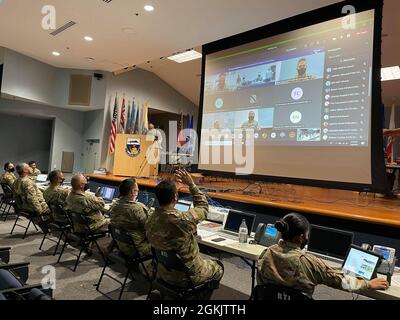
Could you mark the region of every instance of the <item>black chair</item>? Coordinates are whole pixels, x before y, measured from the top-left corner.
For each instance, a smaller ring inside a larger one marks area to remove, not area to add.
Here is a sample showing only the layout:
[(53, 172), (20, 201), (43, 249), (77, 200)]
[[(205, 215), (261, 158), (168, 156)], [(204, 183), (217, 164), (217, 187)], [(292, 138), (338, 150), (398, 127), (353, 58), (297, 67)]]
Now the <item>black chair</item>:
[[(151, 282), (151, 278), (143, 262), (153, 260), (153, 255), (141, 256), (138, 251), (134, 242), (126, 230), (123, 229), (114, 225), (110, 225), (109, 227), (113, 242), (118, 251), (115, 253), (111, 252), (106, 259), (106, 262), (102, 271), (100, 278), (96, 287), (96, 290), (100, 292), (99, 288), (101, 284), (103, 277), (106, 276), (121, 284), (121, 288), (118, 300), (122, 300), (121, 299), (129, 276), (129, 274), (134, 282), (135, 278), (133, 274), (135, 270), (137, 270), (138, 265), (141, 265), (147, 279)], [(123, 283), (117, 279), (109, 274), (105, 273), (106, 269), (111, 263), (117, 263), (124, 266), (127, 270)], [(133, 256), (128, 256), (122, 252), (118, 246), (118, 242), (126, 244), (132, 247), (134, 252)], [(103, 294), (109, 298), (104, 292)]]
[(15, 204), (14, 196), (13, 192), (9, 185), (5, 184), (6, 183), (1, 183), (1, 186), (3, 190), (3, 196), (2, 196), (0, 204), (1, 216), (0, 218), (4, 221), (6, 221), (10, 213), (11, 207), (12, 209), (14, 202)]
[(302, 301), (307, 300), (312, 300), (312, 297), (298, 290), (291, 288), (274, 284), (265, 284), (263, 285), (258, 285), (254, 288), (253, 295), (253, 300), (271, 300), (275, 301), (284, 300), (282, 301), (298, 300)]
[(5, 264), (9, 263), (10, 259), (10, 253), (11, 247), (0, 247), (0, 265), (1, 263)]
[[(19, 227), (25, 230), (22, 239), (25, 239), (28, 231), (31, 225), (33, 225), (37, 232), (39, 230), (34, 222), (34, 218), (39, 217), (40, 217), (40, 215), (34, 212), (29, 211), (22, 208), (21, 203), (22, 205), (22, 200), (20, 196), (16, 196), (17, 198), (13, 204), (12, 205), (16, 214), (16, 218), (13, 226), (10, 233), (12, 235), (16, 227)], [(25, 226), (23, 225), (18, 223), (21, 218), (22, 217), (27, 218), (28, 222)]]
[[(44, 235), (40, 245), (39, 250), (42, 250), (42, 247), (46, 239), (57, 244), (54, 251), (53, 256), (55, 256), (63, 237), (65, 238), (67, 233), (69, 232), (72, 227), (67, 214), (64, 208), (60, 204), (55, 205), (50, 203), (49, 207), (53, 215), (54, 221), (48, 224), (48, 227), (44, 231)], [(59, 232), (60, 234), (57, 240), (55, 240), (49, 237), (53, 232)], [(56, 219), (64, 217), (62, 219)]]
[(176, 299), (183, 300), (194, 297), (199, 300), (199, 294), (207, 290), (213, 290), (218, 288), (220, 282), (212, 279), (196, 286), (192, 281), (188, 269), (178, 254), (172, 251), (166, 251), (152, 248), (154, 258), (157, 264), (160, 264), (169, 271), (176, 271), (181, 272), (184, 276), (181, 283), (186, 285), (181, 287), (170, 284), (154, 275), (148, 295), (146, 300), (150, 300), (151, 293), (155, 288), (160, 292), (162, 296), (167, 296)]
[(51, 300), (52, 290), (50, 289), (43, 290), (41, 285), (27, 285), (26, 282), (18, 278), (12, 270), (6, 270), (0, 268), (0, 300)]
[(29, 275), (29, 263), (13, 263), (12, 264), (6, 263), (0, 263), (0, 270), (4, 270), (12, 272), (16, 279), (17, 278), (21, 283), (25, 283), (28, 279)]
[[(91, 244), (95, 244), (104, 262), (106, 263), (106, 259), (97, 241), (98, 240), (107, 236), (107, 231), (95, 231), (91, 230), (89, 222), (86, 216), (83, 214), (67, 210), (67, 214), (70, 220), (72, 227), (73, 232), (68, 232), (58, 259), (57, 263), (60, 263), (64, 251), (68, 244), (72, 245), (74, 242), (78, 245), (80, 249), (73, 271), (75, 272), (79, 263), (81, 255), (84, 250), (89, 251), (89, 247)], [(78, 224), (84, 226), (85, 229), (84, 232), (76, 232), (74, 226)]]

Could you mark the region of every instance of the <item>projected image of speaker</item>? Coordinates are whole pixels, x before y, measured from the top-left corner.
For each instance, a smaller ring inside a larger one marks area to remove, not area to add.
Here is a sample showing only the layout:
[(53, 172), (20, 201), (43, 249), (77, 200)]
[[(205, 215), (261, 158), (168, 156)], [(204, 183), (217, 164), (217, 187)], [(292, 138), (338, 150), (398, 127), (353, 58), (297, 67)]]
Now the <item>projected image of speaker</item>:
[(349, 247), (353, 244), (354, 234), (351, 232), (320, 226), (312, 225), (311, 228), (308, 246), (308, 251), (339, 259), (343, 259), (346, 257)]

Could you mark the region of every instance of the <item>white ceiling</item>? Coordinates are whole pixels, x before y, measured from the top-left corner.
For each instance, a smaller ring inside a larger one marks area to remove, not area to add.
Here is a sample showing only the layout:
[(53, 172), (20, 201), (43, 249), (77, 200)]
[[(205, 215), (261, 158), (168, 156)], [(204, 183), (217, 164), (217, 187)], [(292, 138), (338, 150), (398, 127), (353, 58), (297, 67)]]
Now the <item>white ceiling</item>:
[[(153, 72), (196, 104), (199, 100), (200, 77), (196, 76), (201, 72), (200, 60), (182, 64), (160, 59), (173, 53), (191, 48), (298, 14), (340, 1), (333, 0), (196, 0), (113, 0), (108, 4), (100, 0), (2, 0), (0, 6), (0, 45), (22, 53), (57, 67), (90, 69), (95, 70), (116, 71), (128, 66), (137, 65)], [(400, 64), (398, 53), (400, 48), (399, 21), (395, 15), (400, 11), (398, 0), (385, 0), (384, 33), (390, 34), (383, 39), (383, 66)], [(54, 37), (50, 35), (51, 31), (42, 29), (41, 24), (43, 16), (41, 12), (42, 7), (49, 4), (56, 7), (57, 28), (70, 20), (76, 21), (77, 25)], [(399, 81), (384, 84), (384, 97), (389, 100), (393, 96), (400, 96)], [(143, 10), (144, 5), (149, 3), (155, 6), (155, 12), (149, 13)], [(84, 35), (91, 35), (95, 40), (90, 43), (83, 40)], [(123, 33), (122, 28), (133, 28), (134, 34)], [(52, 51), (60, 51), (61, 57), (52, 56)], [(86, 57), (92, 57), (96, 61), (89, 62)], [(153, 63), (143, 65), (147, 60)]]

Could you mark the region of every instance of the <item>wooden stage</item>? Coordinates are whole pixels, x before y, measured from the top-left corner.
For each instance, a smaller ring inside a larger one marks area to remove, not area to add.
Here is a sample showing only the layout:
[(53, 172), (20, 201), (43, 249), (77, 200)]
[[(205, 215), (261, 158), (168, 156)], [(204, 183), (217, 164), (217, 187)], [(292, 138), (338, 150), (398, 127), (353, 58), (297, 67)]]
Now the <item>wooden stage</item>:
[[(227, 188), (231, 190), (230, 192), (208, 192), (208, 196), (217, 200), (219, 199), (242, 203), (288, 210), (295, 212), (301, 212), (331, 217), (340, 219), (356, 221), (400, 228), (400, 199), (388, 199), (369, 194), (340, 190), (270, 183), (265, 183), (234, 179), (214, 178), (204, 178), (198, 184), (200, 188)], [(106, 184), (119, 182), (127, 178), (110, 175), (104, 176), (98, 175), (88, 175), (92, 181)], [(139, 186), (151, 188), (155, 187), (160, 179), (171, 177), (167, 175), (159, 175), (161, 176), (148, 179), (137, 179)], [(180, 192), (188, 193), (190, 191), (186, 188), (179, 188)]]

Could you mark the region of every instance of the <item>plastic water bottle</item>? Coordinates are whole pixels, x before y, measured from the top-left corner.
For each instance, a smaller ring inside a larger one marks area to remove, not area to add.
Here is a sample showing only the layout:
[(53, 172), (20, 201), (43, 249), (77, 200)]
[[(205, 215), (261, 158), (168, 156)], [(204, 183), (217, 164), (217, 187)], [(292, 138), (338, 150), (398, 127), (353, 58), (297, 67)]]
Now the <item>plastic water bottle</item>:
[(243, 244), (247, 244), (248, 238), (248, 230), (247, 226), (246, 221), (247, 220), (243, 219), (239, 229), (239, 243)]

